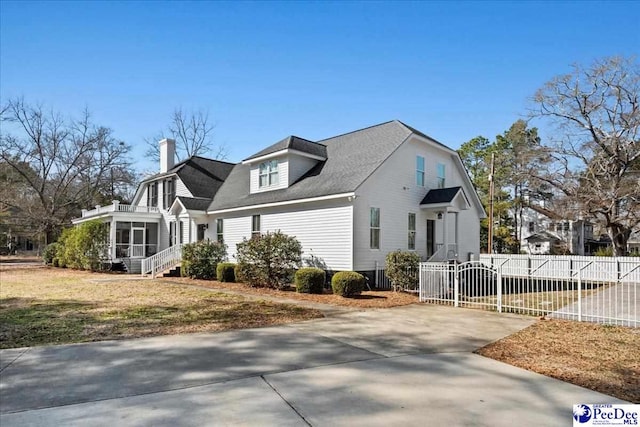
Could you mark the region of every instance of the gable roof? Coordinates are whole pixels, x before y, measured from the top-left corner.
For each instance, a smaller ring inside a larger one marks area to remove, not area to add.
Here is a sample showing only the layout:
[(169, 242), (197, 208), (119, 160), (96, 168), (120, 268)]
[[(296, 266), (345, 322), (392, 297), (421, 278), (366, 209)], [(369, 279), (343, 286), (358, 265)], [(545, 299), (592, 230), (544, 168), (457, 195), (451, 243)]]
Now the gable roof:
[(462, 189), (461, 186), (447, 188), (435, 189), (430, 189), (421, 202), (420, 205), (424, 205), (446, 203), (450, 203)]
[[(305, 175), (286, 189), (250, 194), (249, 164), (240, 164), (234, 167), (227, 179), (216, 195), (208, 210), (213, 211), (264, 204), (326, 196), (353, 192), (408, 138), (412, 135), (413, 131), (397, 120), (384, 123), (323, 140), (318, 142), (326, 147), (326, 161), (321, 161)], [(358, 158), (358, 167), (354, 167), (353, 158)], [(256, 154), (265, 155), (261, 152)]]
[(143, 180), (138, 189), (135, 199), (137, 200), (144, 188), (144, 184), (169, 176), (177, 175), (192, 195), (197, 198), (206, 198), (211, 200), (227, 178), (236, 164), (210, 159), (198, 156), (193, 156), (177, 164), (166, 172), (153, 175)]
[(177, 196), (175, 200), (179, 201), (186, 210), (201, 211), (205, 211), (211, 202), (211, 198), (194, 198), (181, 196)]
[(292, 149), (327, 159), (327, 153), (326, 146), (292, 135), (264, 149), (244, 160), (245, 161), (260, 157), (287, 149)]
[(528, 241), (529, 242), (553, 242), (561, 240), (559, 237), (547, 231), (540, 231), (542, 232), (535, 233), (531, 235), (524, 239)]

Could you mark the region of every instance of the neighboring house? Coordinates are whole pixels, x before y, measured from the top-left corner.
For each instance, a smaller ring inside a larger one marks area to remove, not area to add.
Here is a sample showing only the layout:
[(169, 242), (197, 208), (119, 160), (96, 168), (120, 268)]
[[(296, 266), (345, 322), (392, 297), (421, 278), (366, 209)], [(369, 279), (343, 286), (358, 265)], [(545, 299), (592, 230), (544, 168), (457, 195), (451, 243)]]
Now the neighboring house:
[[(485, 213), (458, 154), (453, 150), (399, 121), (392, 121), (316, 142), (291, 136), (258, 152), (236, 165), (197, 158), (202, 167), (200, 178), (189, 181), (177, 171), (179, 164), (145, 181), (138, 190), (133, 206), (124, 209), (120, 206), (108, 207), (103, 214), (86, 212), (77, 222), (102, 215), (113, 224), (140, 214), (159, 226), (156, 243), (161, 251), (170, 244), (191, 242), (205, 238), (224, 241), (233, 261), (237, 243), (256, 234), (279, 230), (298, 239), (302, 245), (306, 263), (330, 270), (350, 270), (369, 272), (384, 266), (386, 254), (397, 249), (415, 251), (425, 260), (469, 259), (479, 254), (479, 224)], [(159, 189), (170, 176), (175, 178), (175, 201), (153, 205), (149, 200), (163, 200)], [(144, 240), (142, 230), (136, 240), (134, 228), (144, 230), (147, 226), (131, 225), (132, 242)], [(209, 190), (207, 194), (194, 190), (196, 183)], [(166, 155), (171, 158), (171, 144), (165, 144)], [(112, 240), (117, 245), (118, 234), (112, 231)], [(142, 219), (131, 218), (127, 222), (136, 223)], [(154, 234), (151, 227), (145, 235)], [(203, 183), (200, 179), (217, 184)]]
[(546, 254), (564, 252), (576, 255), (591, 255), (603, 246), (603, 241), (594, 237), (594, 224), (581, 219), (575, 220), (563, 218), (545, 207), (544, 201), (532, 202), (523, 211), (522, 227), (520, 231), (521, 241), (521, 250), (529, 254)]
[(31, 255), (35, 255), (39, 253), (40, 247), (40, 242), (38, 238), (38, 233), (29, 228), (24, 222), (20, 212), (17, 208), (7, 206), (0, 204), (0, 255), (12, 254)]

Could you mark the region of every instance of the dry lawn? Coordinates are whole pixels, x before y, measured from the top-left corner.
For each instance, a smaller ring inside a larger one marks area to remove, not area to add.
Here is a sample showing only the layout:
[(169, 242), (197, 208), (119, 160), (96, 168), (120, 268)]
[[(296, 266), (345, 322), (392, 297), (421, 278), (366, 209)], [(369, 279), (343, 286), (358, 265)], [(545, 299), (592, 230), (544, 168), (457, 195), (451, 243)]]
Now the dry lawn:
[(131, 276), (111, 274), (95, 274), (70, 270), (47, 268), (10, 268), (0, 267), (0, 348), (55, 344), (194, 332), (206, 332), (281, 324), (322, 317), (319, 311), (286, 304), (248, 300), (241, 296), (230, 295), (149, 280), (131, 280)]
[(515, 334), (491, 344), (477, 351), (481, 355), (584, 387), (628, 401), (640, 404), (640, 329), (556, 320), (543, 320)]
[(332, 294), (330, 290), (325, 290), (325, 294), (307, 294), (297, 293), (294, 286), (284, 290), (279, 290), (263, 288), (255, 288), (245, 284), (239, 283), (232, 283), (204, 280), (199, 280), (184, 278), (167, 278), (162, 280), (169, 282), (174, 282), (202, 286), (214, 289), (219, 289), (228, 290), (250, 294), (300, 300), (312, 302), (363, 309), (374, 308), (386, 308), (411, 304), (419, 302), (417, 294), (412, 294), (401, 292), (394, 292), (389, 290), (369, 291), (365, 291), (359, 296), (346, 298)]

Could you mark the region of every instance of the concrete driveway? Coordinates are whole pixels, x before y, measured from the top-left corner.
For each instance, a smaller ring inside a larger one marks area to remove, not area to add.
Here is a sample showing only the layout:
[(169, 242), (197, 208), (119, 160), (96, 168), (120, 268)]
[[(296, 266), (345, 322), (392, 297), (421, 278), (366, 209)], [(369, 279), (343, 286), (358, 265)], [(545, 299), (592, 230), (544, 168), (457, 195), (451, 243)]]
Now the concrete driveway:
[(0, 351), (0, 423), (3, 427), (31, 425), (151, 426), (254, 425), (301, 426), (368, 425), (529, 426), (565, 426), (571, 423), (573, 403), (616, 403), (614, 398), (497, 362), (471, 353), (476, 348), (514, 332), (534, 322), (531, 318), (429, 305), (414, 305), (395, 309), (352, 312), (293, 325), (211, 334), (197, 334)]

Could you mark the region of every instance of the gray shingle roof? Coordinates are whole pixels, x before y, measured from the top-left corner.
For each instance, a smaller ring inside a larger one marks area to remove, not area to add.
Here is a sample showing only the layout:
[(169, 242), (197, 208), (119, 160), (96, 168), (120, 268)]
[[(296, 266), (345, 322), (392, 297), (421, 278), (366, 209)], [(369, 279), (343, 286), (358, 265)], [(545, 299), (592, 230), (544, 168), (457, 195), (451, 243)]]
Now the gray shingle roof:
[(445, 203), (450, 203), (455, 197), (462, 188), (458, 185), (457, 187), (453, 187), (438, 189), (430, 189), (423, 199), (420, 204), (423, 205)]
[(227, 178), (236, 164), (206, 158), (198, 156), (193, 156), (177, 164), (166, 172), (154, 175), (144, 180), (143, 182), (149, 182), (165, 176), (176, 174), (195, 198), (207, 198), (211, 200)]
[[(320, 141), (322, 145), (326, 146), (327, 160), (321, 162), (304, 176), (286, 189), (249, 194), (249, 177), (250, 165), (236, 165), (216, 195), (208, 210), (212, 211), (270, 203), (353, 192), (414, 132), (399, 121), (391, 121), (385, 123), (345, 134)], [(255, 156), (265, 154), (261, 152)]]
[(287, 149), (292, 149), (304, 152), (310, 154), (322, 157), (326, 159), (327, 155), (326, 147), (322, 144), (317, 143), (295, 136), (290, 136), (256, 153), (245, 160), (248, 160)]
[(530, 237), (524, 238), (529, 242), (551, 242), (560, 240), (561, 239), (557, 236), (553, 234), (546, 231), (543, 231), (536, 233), (529, 236)]
[(206, 211), (208, 207), (211, 202), (211, 198), (194, 198), (179, 196), (176, 198), (179, 199), (183, 206), (188, 210), (202, 211)]

